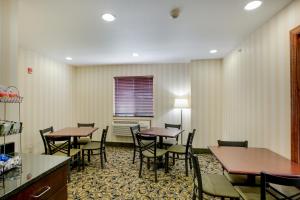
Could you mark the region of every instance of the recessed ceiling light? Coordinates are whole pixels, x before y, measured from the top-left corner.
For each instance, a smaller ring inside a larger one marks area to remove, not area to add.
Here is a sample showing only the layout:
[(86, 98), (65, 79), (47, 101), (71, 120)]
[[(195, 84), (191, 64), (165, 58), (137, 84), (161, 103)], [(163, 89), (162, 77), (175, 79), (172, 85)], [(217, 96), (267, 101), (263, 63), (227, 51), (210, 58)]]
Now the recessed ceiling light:
[(219, 51), (215, 49), (209, 51), (211, 52), (209, 53), (214, 54), (218, 52)]
[(133, 58), (134, 57), (138, 57), (140, 55), (137, 53), (132, 53)]
[(249, 11), (254, 10), (258, 8), (262, 5), (262, 1), (252, 1), (248, 3), (247, 4), (244, 8), (244, 9)]
[(110, 22), (114, 21), (116, 18), (115, 16), (109, 13), (106, 13), (102, 15), (102, 19), (105, 21)]
[(66, 57), (65, 59), (70, 61), (71, 60), (73, 59), (70, 57)]

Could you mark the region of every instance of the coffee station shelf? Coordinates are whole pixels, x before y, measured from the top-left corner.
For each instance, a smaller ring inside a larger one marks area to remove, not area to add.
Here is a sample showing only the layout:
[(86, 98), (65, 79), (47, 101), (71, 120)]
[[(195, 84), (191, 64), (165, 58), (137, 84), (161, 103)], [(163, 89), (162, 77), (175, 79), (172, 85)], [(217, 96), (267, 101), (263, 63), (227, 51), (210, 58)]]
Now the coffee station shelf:
[[(3, 139), (3, 152), (0, 152), (0, 175), (1, 175), (0, 179), (4, 178), (2, 176), (5, 172), (10, 170), (21, 165), (21, 160), (19, 156), (8, 155), (6, 151), (6, 137), (10, 136), (11, 135), (19, 134), (19, 153), (22, 153), (22, 145), (21, 138), (22, 126), (22, 122), (20, 121), (21, 113), (21, 104), (24, 98), (20, 96), (18, 88), (13, 86), (6, 87), (2, 86), (0, 86), (0, 104), (3, 104), (3, 112), (4, 116), (3, 117), (0, 121), (0, 135)], [(7, 104), (16, 104), (18, 107), (18, 119), (14, 121), (11, 121), (7, 119), (7, 108), (11, 108), (10, 106), (8, 107)]]

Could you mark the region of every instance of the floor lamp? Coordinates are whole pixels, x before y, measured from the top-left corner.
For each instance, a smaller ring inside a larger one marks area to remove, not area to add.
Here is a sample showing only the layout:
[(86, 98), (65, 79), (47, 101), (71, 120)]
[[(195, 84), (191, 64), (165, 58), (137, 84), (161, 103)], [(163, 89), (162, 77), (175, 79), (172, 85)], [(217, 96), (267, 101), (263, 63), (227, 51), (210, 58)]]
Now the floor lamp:
[[(180, 114), (181, 118), (180, 116), (181, 131), (182, 130), (183, 124), (183, 119), (182, 117), (183, 109), (185, 109), (189, 107), (188, 100), (189, 99), (183, 98), (176, 98), (174, 103), (174, 107), (181, 110), (181, 116)], [(182, 138), (183, 132), (181, 135), (181, 145), (183, 142), (182, 140), (183, 136)]]

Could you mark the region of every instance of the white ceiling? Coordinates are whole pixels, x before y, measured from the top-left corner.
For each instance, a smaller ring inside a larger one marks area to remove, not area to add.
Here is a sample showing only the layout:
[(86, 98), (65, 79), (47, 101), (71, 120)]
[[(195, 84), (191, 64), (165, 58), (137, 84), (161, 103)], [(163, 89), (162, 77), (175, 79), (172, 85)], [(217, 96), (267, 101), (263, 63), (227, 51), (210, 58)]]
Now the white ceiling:
[[(77, 65), (104, 64), (135, 63), (159, 63), (188, 62), (194, 59), (221, 58), (238, 45), (242, 40), (285, 6), (292, 0), (264, 0), (261, 8), (251, 12), (246, 12), (243, 8), (248, 0), (20, 0), (19, 9), (19, 42), (22, 47), (36, 51), (62, 62)], [(100, 15), (107, 12), (114, 14), (117, 18), (113, 23), (103, 22)], [(170, 17), (169, 12), (174, 7), (181, 8), (181, 16), (175, 20)], [(218, 53), (214, 55), (209, 54), (209, 49), (219, 49)], [(65, 61), (66, 56), (73, 57), (72, 61)], [(132, 57), (133, 52), (139, 53), (140, 57)]]

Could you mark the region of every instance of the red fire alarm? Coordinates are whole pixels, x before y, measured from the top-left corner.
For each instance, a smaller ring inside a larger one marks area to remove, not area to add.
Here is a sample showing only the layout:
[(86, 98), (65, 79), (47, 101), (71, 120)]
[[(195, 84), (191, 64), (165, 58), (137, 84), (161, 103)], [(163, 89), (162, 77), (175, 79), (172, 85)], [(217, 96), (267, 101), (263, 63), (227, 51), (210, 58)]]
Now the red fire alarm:
[(27, 69), (27, 73), (30, 74), (32, 74), (33, 70), (32, 67), (28, 67)]

